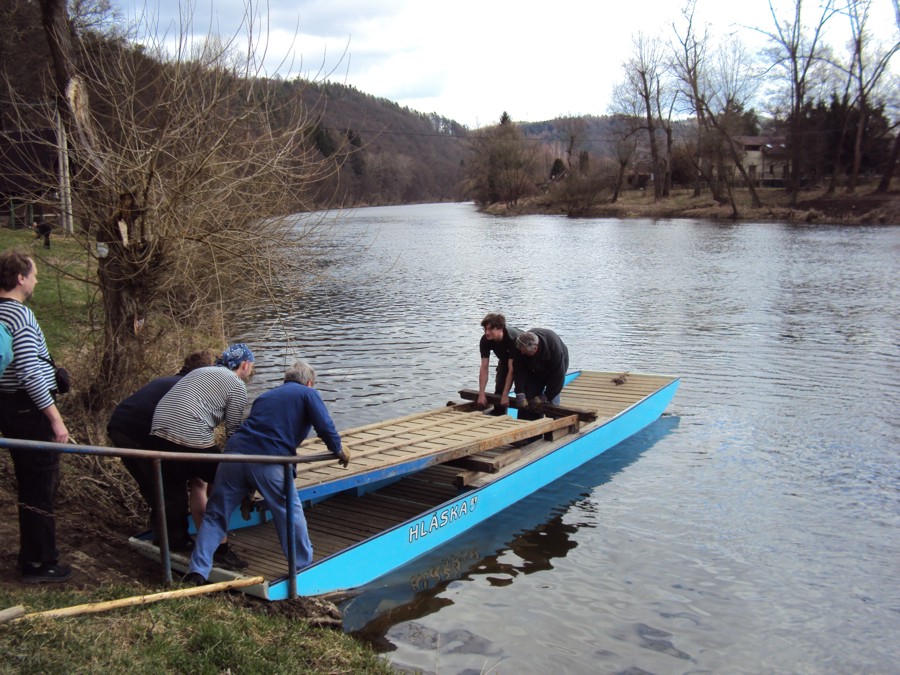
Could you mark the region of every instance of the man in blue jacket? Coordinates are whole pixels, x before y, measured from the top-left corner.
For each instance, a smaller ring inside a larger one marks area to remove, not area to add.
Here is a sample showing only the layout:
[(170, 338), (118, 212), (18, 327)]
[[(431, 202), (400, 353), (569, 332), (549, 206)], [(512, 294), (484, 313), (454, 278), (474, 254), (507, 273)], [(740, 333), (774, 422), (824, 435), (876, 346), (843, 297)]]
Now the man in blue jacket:
[[(349, 452), (342, 449), (340, 437), (321, 397), (315, 389), (315, 372), (306, 362), (296, 361), (286, 372), (283, 384), (260, 395), (254, 402), (248, 417), (228, 441), (224, 454), (271, 455), (293, 456), (312, 427), (345, 468), (349, 462)], [(218, 466), (213, 490), (195, 544), (188, 573), (184, 579), (185, 584), (205, 584), (213, 564), (213, 553), (227, 531), (229, 517), (245, 495), (259, 491), (271, 512), (284, 554), (288, 555), (288, 536), (294, 537), (297, 566), (300, 570), (312, 562), (313, 552), (301, 503), (295, 491), (291, 507), (294, 511), (294, 533), (287, 533), (287, 511), (284, 502), (284, 470), (281, 464), (264, 464), (224, 462)]]

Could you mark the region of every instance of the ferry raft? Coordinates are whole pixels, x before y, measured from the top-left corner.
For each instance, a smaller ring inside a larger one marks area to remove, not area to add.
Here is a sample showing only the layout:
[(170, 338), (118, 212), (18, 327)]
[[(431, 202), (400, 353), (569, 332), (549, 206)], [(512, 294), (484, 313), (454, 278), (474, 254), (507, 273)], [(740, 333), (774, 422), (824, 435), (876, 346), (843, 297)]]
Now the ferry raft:
[[(525, 421), (511, 415), (491, 416), (475, 408), (476, 391), (459, 391), (465, 402), (361, 427), (341, 431), (342, 443), (353, 453), (349, 468), (335, 463), (298, 465), (295, 485), (303, 505), (314, 552), (314, 563), (295, 575), (296, 594), (306, 596), (344, 593), (370, 582), (436, 548), (640, 431), (660, 417), (675, 395), (680, 379), (672, 376), (629, 373), (579, 371), (568, 375), (559, 406), (545, 405), (541, 420)], [(260, 576), (266, 581), (240, 590), (267, 600), (282, 600), (293, 594), (287, 564), (265, 503), (258, 499), (250, 509), (237, 510), (230, 520), (229, 541), (236, 552), (250, 564), (241, 573), (214, 567), (208, 581), (212, 582)], [(148, 556), (159, 560), (159, 548), (152, 543), (152, 532), (130, 538), (130, 545)], [(319, 439), (310, 439), (298, 449), (298, 454), (320, 455), (327, 450)], [(172, 568), (186, 572), (189, 559), (173, 552)]]

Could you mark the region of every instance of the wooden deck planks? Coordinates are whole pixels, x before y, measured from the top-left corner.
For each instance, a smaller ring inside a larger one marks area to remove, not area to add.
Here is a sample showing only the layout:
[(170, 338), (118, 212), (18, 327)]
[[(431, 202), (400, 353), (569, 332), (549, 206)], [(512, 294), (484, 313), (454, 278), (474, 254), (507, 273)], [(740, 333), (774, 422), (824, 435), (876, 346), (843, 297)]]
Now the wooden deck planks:
[[(446, 467), (436, 466), (387, 487), (378, 492), (358, 497), (340, 495), (305, 509), (308, 530), (314, 545), (314, 560), (319, 560), (391, 527), (398, 525), (431, 507), (436, 506), (456, 496), (459, 492), (451, 483), (456, 472)], [(230, 542), (241, 557), (248, 561), (249, 567), (241, 573), (249, 576), (261, 575), (270, 580), (282, 577), (287, 573), (287, 563), (275, 531), (274, 524), (270, 522), (238, 530), (230, 534)]]

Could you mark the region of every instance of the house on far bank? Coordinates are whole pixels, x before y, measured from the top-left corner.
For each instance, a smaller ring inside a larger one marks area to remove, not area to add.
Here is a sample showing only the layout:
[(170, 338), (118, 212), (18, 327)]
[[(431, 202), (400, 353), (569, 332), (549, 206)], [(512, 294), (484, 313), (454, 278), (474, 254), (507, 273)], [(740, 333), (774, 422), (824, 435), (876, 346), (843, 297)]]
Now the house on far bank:
[(769, 136), (738, 136), (733, 139), (742, 147), (744, 155), (743, 163), (750, 180), (754, 182), (754, 186), (771, 187), (784, 187), (788, 178), (789, 160), (785, 137)]

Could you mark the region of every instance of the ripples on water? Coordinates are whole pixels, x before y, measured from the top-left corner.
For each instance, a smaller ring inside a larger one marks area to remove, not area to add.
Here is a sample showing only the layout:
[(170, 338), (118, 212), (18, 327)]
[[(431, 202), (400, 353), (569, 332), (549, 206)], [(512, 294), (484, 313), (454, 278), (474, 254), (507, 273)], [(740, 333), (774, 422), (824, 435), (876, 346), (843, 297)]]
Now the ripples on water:
[(319, 370), (319, 387), (341, 429), (443, 405), (459, 389), (477, 387), (479, 322), (487, 311), (502, 311), (516, 327), (548, 326), (569, 344), (573, 367), (672, 373), (684, 378), (668, 418), (461, 539), (379, 583), (345, 608), (345, 623), (390, 650), (393, 663), (442, 672), (618, 672), (633, 668), (651, 672), (892, 672), (900, 643), (898, 402), (900, 351), (900, 229), (685, 221), (568, 220), (554, 217), (488, 218), (466, 205), (432, 205), (348, 211), (336, 234), (348, 255), (329, 266), (330, 279), (287, 301), (281, 318), (254, 316), (244, 336), (260, 355), (256, 392), (277, 382), (288, 359), (303, 356)]

